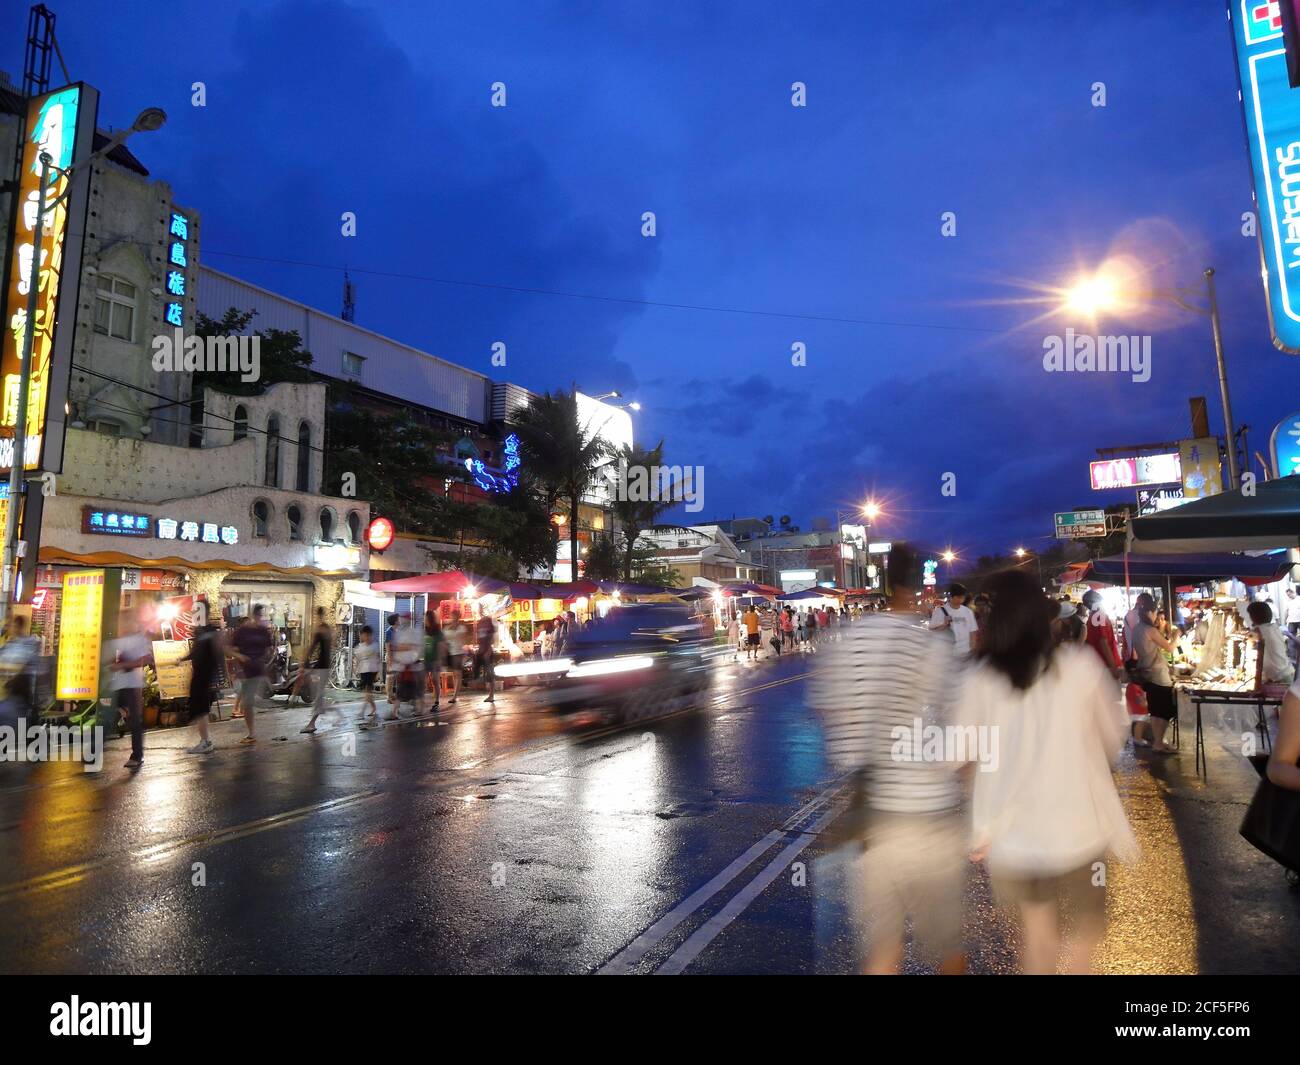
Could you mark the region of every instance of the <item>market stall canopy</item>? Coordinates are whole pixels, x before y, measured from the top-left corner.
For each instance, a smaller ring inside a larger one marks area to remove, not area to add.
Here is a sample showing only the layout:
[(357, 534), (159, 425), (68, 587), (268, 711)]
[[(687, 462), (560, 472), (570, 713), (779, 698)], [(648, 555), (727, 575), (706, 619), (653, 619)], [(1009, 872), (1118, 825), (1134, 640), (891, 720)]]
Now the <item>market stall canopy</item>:
[(800, 601), (814, 599), (829, 599), (833, 597), (834, 589), (814, 588), (778, 595), (777, 599), (783, 601)]
[(1249, 496), (1241, 489), (1192, 501), (1149, 516), (1130, 521), (1130, 552), (1143, 555), (1198, 554), (1209, 552), (1261, 551), (1300, 546), (1300, 474), (1257, 483)]
[(601, 591), (598, 582), (583, 579), (575, 582), (536, 585), (543, 598), (550, 598), (566, 600), (581, 597), (588, 597)]
[(508, 587), (511, 598), (518, 601), (523, 600), (537, 600), (548, 597), (540, 587), (526, 582), (509, 582)]
[[(1263, 584), (1278, 579), (1290, 565), (1284, 556), (1256, 556), (1225, 554), (1180, 554), (1164, 556), (1150, 555), (1128, 556), (1128, 582), (1137, 586), (1172, 579), (1184, 583), (1199, 584), (1234, 578), (1249, 584)], [(1076, 583), (1084, 581), (1125, 584), (1125, 555), (1119, 554), (1072, 566), (1062, 577), (1062, 583)]]
[(601, 591), (607, 594), (612, 594), (616, 591), (623, 596), (677, 595), (677, 590), (660, 586), (625, 582), (599, 582)]
[(711, 598), (714, 593), (712, 589), (701, 587), (697, 587), (673, 593), (677, 598), (688, 601), (695, 601), (700, 599)]
[(415, 577), (372, 583), (370, 587), (372, 591), (400, 594), (436, 594), (451, 595), (458, 594), (471, 587), (479, 593), (502, 592), (509, 587), (506, 582), (457, 570), (427, 574)]
[(723, 585), (721, 592), (724, 596), (732, 597), (743, 596), (759, 596), (769, 598), (780, 595), (781, 590), (773, 587), (751, 582), (730, 582)]

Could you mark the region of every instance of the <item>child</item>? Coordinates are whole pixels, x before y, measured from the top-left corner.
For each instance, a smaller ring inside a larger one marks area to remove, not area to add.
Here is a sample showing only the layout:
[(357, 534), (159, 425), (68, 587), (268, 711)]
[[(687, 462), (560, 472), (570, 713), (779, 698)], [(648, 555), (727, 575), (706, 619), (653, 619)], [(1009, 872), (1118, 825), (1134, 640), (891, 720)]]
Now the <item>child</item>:
[(361, 722), (364, 727), (372, 716), (377, 719), (377, 709), (373, 695), (375, 682), (379, 669), (379, 646), (375, 641), (372, 627), (366, 626), (361, 629), (360, 642), (354, 650), (353, 661), (354, 671), (359, 680), (363, 697), (363, 710)]

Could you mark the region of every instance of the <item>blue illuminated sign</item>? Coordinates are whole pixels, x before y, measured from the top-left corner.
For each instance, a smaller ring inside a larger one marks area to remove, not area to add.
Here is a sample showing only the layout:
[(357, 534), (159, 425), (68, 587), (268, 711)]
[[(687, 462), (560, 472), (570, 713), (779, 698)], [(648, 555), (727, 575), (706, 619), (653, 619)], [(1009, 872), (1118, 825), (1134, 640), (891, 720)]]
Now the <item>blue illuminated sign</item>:
[(1283, 419), (1274, 429), (1271, 440), (1273, 459), (1277, 476), (1288, 476), (1300, 473), (1300, 411), (1296, 411)]
[(1267, 304), (1273, 343), (1282, 350), (1300, 354), (1300, 90), (1291, 89), (1283, 40), (1280, 6), (1277, 0), (1231, 0), (1228, 9), (1233, 31), (1258, 216)]
[(504, 460), (503, 472), (499, 475), (488, 470), (479, 458), (465, 458), (465, 465), (472, 475), (476, 485), (485, 491), (503, 493), (511, 491), (518, 483), (518, 469), (521, 464), (519, 453), (519, 440), (516, 434), (511, 433), (503, 443)]

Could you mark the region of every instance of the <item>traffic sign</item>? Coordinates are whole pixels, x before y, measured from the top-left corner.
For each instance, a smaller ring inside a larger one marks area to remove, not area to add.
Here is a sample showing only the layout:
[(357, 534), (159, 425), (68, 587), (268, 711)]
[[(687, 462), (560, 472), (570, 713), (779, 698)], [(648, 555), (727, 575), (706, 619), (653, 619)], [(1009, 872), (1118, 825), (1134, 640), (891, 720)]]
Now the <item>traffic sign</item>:
[(1054, 516), (1055, 534), (1057, 539), (1074, 539), (1106, 536), (1106, 520), (1105, 511), (1098, 509), (1065, 512), (1057, 512)]

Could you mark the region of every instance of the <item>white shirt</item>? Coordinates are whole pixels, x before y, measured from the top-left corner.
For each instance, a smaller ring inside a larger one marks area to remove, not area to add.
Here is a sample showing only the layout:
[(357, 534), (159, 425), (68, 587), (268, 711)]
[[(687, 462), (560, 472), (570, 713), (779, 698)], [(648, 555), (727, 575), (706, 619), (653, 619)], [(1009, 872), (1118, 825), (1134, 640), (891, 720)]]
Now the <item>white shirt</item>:
[(988, 846), (987, 863), (992, 874), (1023, 877), (1059, 875), (1113, 853), (1123, 861), (1136, 857), (1137, 846), (1111, 775), (1111, 765), (1128, 732), (1128, 718), (1117, 698), (1116, 687), (1090, 647), (1065, 644), (1055, 650), (1051, 667), (1025, 692), (1013, 687), (1005, 676), (986, 663), (977, 664), (967, 676), (954, 711), (958, 725), (991, 728), (996, 754), (995, 769), (982, 764), (975, 771), (971, 809), (975, 841)]
[[(110, 642), (108, 660), (110, 664), (117, 660), (131, 661), (151, 656), (151, 643), (141, 632), (120, 637)], [(112, 691), (128, 688), (142, 688), (144, 684), (143, 667), (122, 671), (110, 670), (106, 689)]]
[(932, 614), (929, 628), (934, 629), (945, 628), (945, 621), (950, 621), (950, 627), (954, 640), (954, 649), (956, 654), (963, 657), (969, 655), (971, 650), (971, 636), (979, 626), (972, 610), (963, 604), (961, 607), (937, 606)]
[(1300, 595), (1288, 601), (1286, 621), (1289, 624), (1295, 623), (1300, 624)]
[(1294, 678), (1294, 671), (1288, 655), (1288, 644), (1286, 638), (1276, 624), (1271, 623), (1257, 627), (1260, 643), (1259, 653), (1263, 656), (1262, 683), (1290, 683)]
[(374, 642), (357, 644), (353, 651), (353, 665), (355, 674), (374, 673), (379, 672), (379, 655), (380, 649), (378, 644)]

